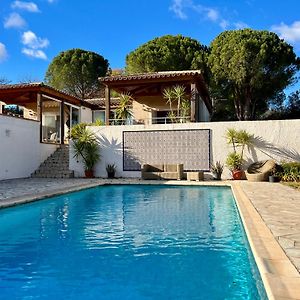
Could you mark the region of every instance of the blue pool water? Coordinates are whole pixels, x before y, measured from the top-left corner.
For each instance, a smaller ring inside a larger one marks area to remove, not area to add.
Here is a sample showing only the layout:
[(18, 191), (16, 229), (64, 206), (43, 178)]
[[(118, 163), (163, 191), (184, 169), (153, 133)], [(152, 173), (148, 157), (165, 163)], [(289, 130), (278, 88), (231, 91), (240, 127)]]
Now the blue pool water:
[(198, 187), (126, 185), (122, 186), (104, 186), (86, 190), (0, 211), (0, 299), (177, 299), (266, 299), (265, 291), (249, 249), (230, 188), (220, 187)]

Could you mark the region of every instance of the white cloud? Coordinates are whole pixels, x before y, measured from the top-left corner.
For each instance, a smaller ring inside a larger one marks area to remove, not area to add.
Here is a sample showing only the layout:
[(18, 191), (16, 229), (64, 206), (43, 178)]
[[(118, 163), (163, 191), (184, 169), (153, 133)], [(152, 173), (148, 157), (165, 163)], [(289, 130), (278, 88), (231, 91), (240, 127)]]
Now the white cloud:
[(271, 29), (273, 31), (279, 34), (281, 38), (289, 42), (295, 43), (296, 42), (300, 42), (300, 21), (296, 21), (289, 26), (282, 22), (281, 24), (272, 26)]
[(224, 19), (223, 19), (219, 22), (219, 26), (224, 30), (228, 28), (229, 26), (230, 25), (228, 21)]
[(0, 62), (1, 62), (5, 61), (8, 56), (7, 49), (6, 51), (6, 46), (2, 43), (0, 41)]
[(173, 0), (173, 4), (168, 8), (172, 11), (173, 11), (177, 18), (182, 19), (187, 19), (187, 15), (185, 14), (183, 10), (184, 10), (184, 5), (183, 0)]
[(26, 21), (17, 13), (12, 13), (5, 19), (4, 23), (4, 27), (7, 28), (22, 28), (26, 26)]
[(237, 29), (249, 28), (249, 25), (243, 22), (239, 21), (237, 22), (236, 22), (233, 24), (236, 30)]
[(208, 19), (208, 20), (218, 24), (220, 27), (224, 29), (224, 28), (228, 27), (229, 23), (228, 21), (221, 17), (220, 12), (215, 8), (210, 7), (195, 3), (193, 0), (173, 0), (172, 5), (168, 8), (174, 13), (177, 18), (182, 19), (187, 19), (188, 17), (187, 11), (189, 10), (197, 13), (203, 17), (203, 18)]
[(23, 48), (21, 52), (27, 56), (40, 59), (47, 60), (47, 56), (44, 51), (35, 49)]
[(23, 33), (22, 38), (22, 43), (29, 48), (34, 49), (44, 48), (48, 47), (49, 43), (49, 40), (45, 38), (43, 38), (37, 37), (35, 33), (31, 31), (27, 31)]
[(206, 12), (206, 15), (208, 19), (214, 22), (218, 21), (219, 17), (219, 12), (215, 9), (207, 7), (203, 7), (203, 11)]
[(33, 2), (16, 1), (14, 1), (11, 6), (13, 9), (17, 9), (24, 10), (30, 12), (39, 12), (39, 9), (37, 5)]

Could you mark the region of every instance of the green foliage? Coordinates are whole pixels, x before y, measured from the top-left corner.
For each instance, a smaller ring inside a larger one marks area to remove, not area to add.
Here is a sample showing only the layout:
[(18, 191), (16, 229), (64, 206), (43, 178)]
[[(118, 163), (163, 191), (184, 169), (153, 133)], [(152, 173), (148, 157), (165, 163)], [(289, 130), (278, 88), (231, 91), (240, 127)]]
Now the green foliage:
[(74, 156), (76, 159), (81, 158), (87, 171), (93, 170), (94, 165), (100, 160), (99, 147), (95, 135), (86, 128), (87, 124), (81, 123), (74, 126), (71, 131), (71, 136), (73, 140)]
[(211, 44), (211, 51), (208, 60), (208, 64), (213, 77), (213, 81), (211, 85), (213, 92), (226, 99), (234, 105), (237, 118), (241, 120), (254, 119), (258, 114), (267, 110), (268, 102), (271, 99), (294, 81), (296, 72), (299, 66), (299, 60), (297, 59), (292, 47), (279, 38), (274, 32), (247, 29), (222, 32)]
[(96, 119), (94, 123), (90, 124), (93, 126), (105, 126), (105, 124), (102, 120), (98, 119)]
[(249, 134), (247, 131), (243, 130), (237, 130), (233, 128), (229, 128), (226, 132), (226, 139), (228, 144), (232, 145), (233, 151), (233, 152), (229, 154), (226, 161), (226, 165), (232, 170), (240, 170), (244, 161), (243, 157), (244, 153), (245, 146), (250, 147), (253, 143), (253, 135)]
[(86, 133), (86, 129), (87, 123), (79, 123), (77, 124), (71, 128), (71, 130), (70, 137), (75, 140), (79, 139)]
[(282, 171), (279, 173), (279, 177), (280, 175), (282, 181), (289, 182), (300, 182), (300, 162), (287, 162), (281, 164)]
[(172, 35), (166, 35), (154, 39), (142, 45), (127, 55), (126, 60), (126, 73), (134, 73), (157, 72), (160, 71), (175, 71), (182, 70), (201, 69), (205, 74), (207, 69), (206, 62), (208, 52), (208, 48), (200, 44), (197, 40), (179, 35), (174, 36)]
[(114, 178), (116, 170), (116, 165), (114, 164), (107, 164), (106, 169), (108, 177), (109, 178)]
[[(173, 122), (186, 122), (186, 116), (187, 118), (190, 114), (190, 102), (187, 95), (185, 90), (185, 86), (181, 85), (176, 85), (174, 86), (165, 88), (163, 91), (163, 96), (166, 100), (168, 102), (166, 103), (170, 105), (170, 111), (168, 114), (168, 118)], [(175, 102), (177, 107), (176, 112), (173, 111), (173, 109)]]
[(223, 172), (224, 166), (220, 161), (216, 161), (216, 163), (211, 165), (211, 171), (214, 176), (216, 180), (221, 180), (221, 176)]
[(280, 96), (282, 98), (276, 106), (273, 105), (271, 110), (267, 111), (263, 116), (262, 114), (262, 119), (268, 119), (266, 120), (277, 119), (298, 119), (300, 116), (300, 90), (297, 90), (289, 95), (287, 98), (283, 92)]
[(72, 49), (59, 53), (52, 61), (48, 67), (45, 78), (46, 83), (58, 89), (62, 90), (79, 98), (84, 99), (93, 97), (94, 94), (99, 91), (100, 85), (98, 78), (106, 75), (109, 67), (108, 61), (100, 55), (96, 53), (79, 49)]
[(242, 156), (238, 153), (234, 152), (232, 152), (227, 156), (226, 163), (227, 166), (231, 171), (236, 170), (241, 170), (242, 168), (243, 160)]
[(132, 114), (130, 109), (132, 102), (133, 98), (132, 97), (129, 93), (125, 93), (125, 94), (119, 94), (120, 100), (119, 104), (115, 111), (116, 115), (116, 118), (122, 122), (124, 124), (127, 119), (131, 117)]

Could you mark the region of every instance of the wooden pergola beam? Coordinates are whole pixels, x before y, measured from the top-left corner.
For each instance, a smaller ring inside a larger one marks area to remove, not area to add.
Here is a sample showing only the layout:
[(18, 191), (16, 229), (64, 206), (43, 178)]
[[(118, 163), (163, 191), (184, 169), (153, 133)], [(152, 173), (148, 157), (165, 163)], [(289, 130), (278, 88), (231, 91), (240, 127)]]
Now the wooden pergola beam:
[(110, 114), (110, 110), (111, 102), (110, 104), (111, 97), (110, 88), (107, 86), (105, 86), (105, 123), (108, 127), (109, 125)]

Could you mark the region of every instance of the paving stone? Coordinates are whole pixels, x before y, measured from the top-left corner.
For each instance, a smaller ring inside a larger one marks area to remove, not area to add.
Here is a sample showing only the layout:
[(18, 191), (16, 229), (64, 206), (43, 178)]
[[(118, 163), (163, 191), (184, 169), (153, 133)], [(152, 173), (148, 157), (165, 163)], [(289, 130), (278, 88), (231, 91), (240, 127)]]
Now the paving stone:
[(243, 181), (240, 183), (243, 190), (254, 206), (279, 243), (299, 272), (300, 272), (300, 212), (300, 192), (287, 186), (277, 183), (260, 182), (258, 183)]

